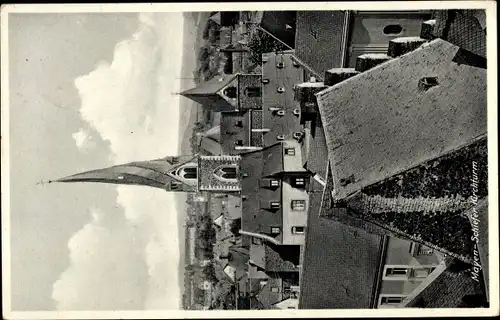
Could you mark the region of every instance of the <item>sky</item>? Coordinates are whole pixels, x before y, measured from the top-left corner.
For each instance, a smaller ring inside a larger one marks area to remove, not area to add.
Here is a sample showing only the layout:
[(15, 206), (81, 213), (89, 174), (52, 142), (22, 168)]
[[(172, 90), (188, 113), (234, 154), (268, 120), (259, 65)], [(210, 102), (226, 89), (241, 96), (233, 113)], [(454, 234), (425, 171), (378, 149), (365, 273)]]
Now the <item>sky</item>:
[(13, 311), (73, 310), (105, 310), (180, 309), (181, 293), (179, 277), (180, 246), (177, 217), (176, 196), (154, 188), (86, 183), (37, 185), (39, 181), (59, 178), (79, 172), (132, 161), (153, 159), (176, 154), (179, 140), (179, 96), (171, 93), (180, 91), (179, 76), (181, 72), (183, 20), (182, 13), (100, 13), (32, 14), (9, 14), (10, 164), (11, 291)]

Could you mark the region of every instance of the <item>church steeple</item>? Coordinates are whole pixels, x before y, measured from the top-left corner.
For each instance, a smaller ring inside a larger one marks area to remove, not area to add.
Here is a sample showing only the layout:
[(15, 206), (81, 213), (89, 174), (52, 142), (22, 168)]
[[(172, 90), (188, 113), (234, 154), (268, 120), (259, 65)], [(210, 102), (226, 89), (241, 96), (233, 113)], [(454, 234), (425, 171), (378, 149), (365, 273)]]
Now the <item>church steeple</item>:
[[(239, 178), (237, 174), (239, 167), (239, 157), (220, 156), (216, 157), (198, 156), (171, 156), (148, 161), (132, 162), (125, 164), (112, 166), (107, 168), (94, 170), (76, 174), (53, 181), (54, 182), (88, 182), (117, 184), (149, 186), (163, 189), (167, 191), (190, 192), (208, 191), (227, 192), (236, 192), (240, 190), (239, 185)], [(213, 172), (208, 172), (212, 169)]]

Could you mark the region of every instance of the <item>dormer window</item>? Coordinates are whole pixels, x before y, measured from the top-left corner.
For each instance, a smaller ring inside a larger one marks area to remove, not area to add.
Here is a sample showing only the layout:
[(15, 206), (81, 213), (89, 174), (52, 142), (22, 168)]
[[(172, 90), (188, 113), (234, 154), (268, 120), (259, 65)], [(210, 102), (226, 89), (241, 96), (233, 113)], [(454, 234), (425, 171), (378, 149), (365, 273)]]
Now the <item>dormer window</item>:
[(282, 62), (278, 62), (276, 65), (277, 68), (280, 69), (284, 68), (284, 63)]
[(243, 141), (241, 140), (237, 140), (233, 143), (237, 146), (242, 146), (243, 145)]
[(299, 116), (301, 112), (300, 113), (300, 109), (296, 108), (293, 110), (293, 114), (297, 116)]
[(277, 88), (277, 92), (280, 93), (284, 93), (285, 92), (285, 88), (281, 86)]
[(262, 83), (265, 84), (267, 84), (271, 81), (268, 79), (262, 79)]
[(280, 116), (284, 116), (285, 114), (285, 110), (279, 109), (281, 110), (276, 111), (276, 115)]
[(285, 136), (283, 135), (278, 135), (277, 138), (277, 140), (281, 140), (280, 141), (285, 139)]
[(279, 180), (272, 179), (271, 181), (270, 179), (270, 187), (279, 187), (280, 183)]
[(279, 209), (280, 207), (280, 202), (276, 201), (271, 201), (270, 204), (270, 208), (273, 209)]
[(261, 245), (262, 243), (261, 239), (260, 238), (252, 237), (252, 243), (256, 245)]
[(243, 127), (243, 121), (239, 120), (241, 121), (236, 121), (235, 126), (239, 127)]
[(179, 182), (173, 181), (171, 182), (170, 183), (170, 190), (174, 191), (182, 189), (181, 188), (181, 186)]
[(295, 226), (293, 227), (292, 228), (292, 234), (304, 234), (305, 231), (305, 227), (303, 226)]
[(302, 138), (302, 132), (294, 132), (293, 137), (298, 140)]

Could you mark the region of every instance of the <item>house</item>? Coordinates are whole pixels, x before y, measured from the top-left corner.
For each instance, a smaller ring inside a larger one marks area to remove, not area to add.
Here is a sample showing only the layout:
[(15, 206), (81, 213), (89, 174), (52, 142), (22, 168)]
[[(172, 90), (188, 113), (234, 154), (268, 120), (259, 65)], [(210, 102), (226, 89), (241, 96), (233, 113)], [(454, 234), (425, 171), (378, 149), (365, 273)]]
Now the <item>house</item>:
[(295, 49), (297, 58), (317, 72), (322, 73), (327, 70), (333, 68), (354, 67), (357, 57), (364, 54), (383, 53), (387, 51), (389, 40), (398, 37), (420, 36), (422, 22), (430, 19), (431, 15), (429, 11), (314, 11), (297, 11), (297, 17), (296, 44)]
[(221, 142), (222, 149), (225, 154), (238, 154), (246, 152), (250, 150), (257, 150), (263, 147), (262, 114), (262, 110), (256, 110), (252, 109), (232, 112), (225, 112), (221, 113)]
[(201, 83), (196, 87), (180, 93), (182, 95), (202, 105), (210, 110), (215, 112), (228, 111), (235, 111), (251, 109), (261, 109), (262, 100), (261, 83), (261, 75), (253, 74), (230, 74), (216, 77), (208, 81)]
[(240, 234), (260, 238), (273, 243), (290, 245), (303, 243), (308, 204), (307, 188), (311, 174), (302, 167), (301, 151), (299, 142), (293, 139), (276, 143), (261, 150), (244, 154), (241, 160), (242, 206), (242, 230)]
[[(470, 222), (460, 214), (472, 206), (472, 202), (458, 200), (471, 198), (472, 161), (477, 162), (479, 184), (476, 196), (480, 199), (487, 197), (486, 106), (486, 70), (454, 62), (454, 58), (460, 48), (440, 39), (436, 39), (414, 50), (337, 84), (317, 94), (318, 104), (323, 122), (336, 189), (334, 195), (339, 214), (349, 214), (368, 221), (373, 221), (394, 233), (414, 240), (467, 262), (471, 262), (473, 245), (469, 240), (472, 236)], [(431, 215), (432, 219), (425, 218), (413, 212), (422, 212)], [(461, 163), (451, 168), (449, 163)], [(431, 184), (428, 180), (430, 176), (434, 177)], [(442, 117), (443, 113), (454, 117)]]
[[(311, 207), (308, 214), (308, 230), (305, 243), (300, 281), (299, 307), (305, 309), (330, 308), (379, 308), (396, 307), (434, 273), (444, 259), (442, 254), (422, 245), (400, 238), (388, 237), (377, 228), (361, 221), (347, 221), (339, 219), (327, 219), (322, 211), (329, 210), (328, 196), (333, 190), (333, 180), (329, 167), (323, 194), (311, 192)], [(343, 288), (340, 290), (332, 290), (335, 288)]]

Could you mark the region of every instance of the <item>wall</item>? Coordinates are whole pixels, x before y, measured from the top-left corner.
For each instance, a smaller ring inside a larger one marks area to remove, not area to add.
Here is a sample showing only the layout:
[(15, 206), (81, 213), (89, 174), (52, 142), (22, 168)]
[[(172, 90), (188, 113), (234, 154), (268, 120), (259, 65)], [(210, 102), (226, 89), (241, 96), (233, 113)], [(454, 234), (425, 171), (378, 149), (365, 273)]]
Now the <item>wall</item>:
[[(305, 234), (292, 234), (292, 227), (297, 226), (306, 226), (307, 222), (307, 209), (309, 206), (309, 198), (306, 189), (302, 189), (294, 188), (290, 183), (290, 177), (285, 177), (282, 183), (282, 195), (283, 225), (282, 229), (283, 239), (283, 244), (305, 244)], [(306, 202), (304, 211), (293, 211), (291, 205), (291, 200), (305, 200)]]
[[(397, 13), (392, 14), (388, 13), (369, 14), (360, 12), (362, 13), (355, 13), (353, 18), (350, 44), (349, 48), (351, 53), (348, 59), (348, 67), (354, 67), (356, 63), (356, 58), (360, 55), (368, 53), (387, 53), (389, 41), (398, 37), (420, 36), (421, 25), (427, 18), (431, 18), (429, 14), (421, 14), (415, 13), (411, 14)], [(384, 34), (383, 30), (388, 25), (398, 25), (402, 27), (402, 32), (395, 34)]]
[(426, 265), (436, 265), (440, 262), (436, 254), (428, 255), (421, 255), (414, 257), (410, 252), (410, 247), (412, 243), (409, 241), (398, 238), (390, 237), (387, 242), (386, 265), (407, 265), (411, 266)]
[(238, 82), (238, 90), (239, 102), (238, 107), (240, 110), (251, 109), (262, 109), (262, 96), (254, 97), (248, 97), (245, 93), (245, 89), (249, 87), (260, 87), (262, 92), (262, 76), (255, 74), (243, 74), (237, 76)]

